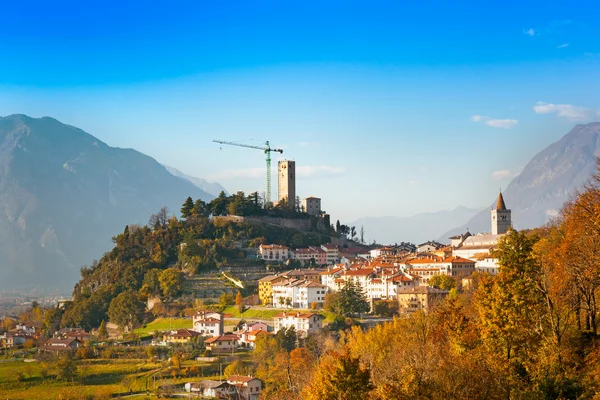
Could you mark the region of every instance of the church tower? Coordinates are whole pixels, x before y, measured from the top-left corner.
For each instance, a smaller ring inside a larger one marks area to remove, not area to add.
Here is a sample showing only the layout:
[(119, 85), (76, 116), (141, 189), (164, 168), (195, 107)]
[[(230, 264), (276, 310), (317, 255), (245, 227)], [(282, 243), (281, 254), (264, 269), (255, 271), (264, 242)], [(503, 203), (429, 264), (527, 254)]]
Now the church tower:
[(501, 192), (500, 192), (498, 196), (497, 204), (495, 209), (491, 210), (491, 216), (492, 234), (496, 235), (499, 234), (505, 234), (512, 225), (511, 220), (511, 210), (507, 209)]

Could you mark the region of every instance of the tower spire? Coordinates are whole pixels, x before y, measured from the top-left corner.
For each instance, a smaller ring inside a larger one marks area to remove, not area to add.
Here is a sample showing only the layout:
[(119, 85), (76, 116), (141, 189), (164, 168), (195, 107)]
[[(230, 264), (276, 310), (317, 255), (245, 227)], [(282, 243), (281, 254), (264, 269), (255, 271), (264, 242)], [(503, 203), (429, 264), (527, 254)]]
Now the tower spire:
[(500, 190), (497, 201), (496, 210), (506, 210), (506, 206), (502, 195), (502, 193)]

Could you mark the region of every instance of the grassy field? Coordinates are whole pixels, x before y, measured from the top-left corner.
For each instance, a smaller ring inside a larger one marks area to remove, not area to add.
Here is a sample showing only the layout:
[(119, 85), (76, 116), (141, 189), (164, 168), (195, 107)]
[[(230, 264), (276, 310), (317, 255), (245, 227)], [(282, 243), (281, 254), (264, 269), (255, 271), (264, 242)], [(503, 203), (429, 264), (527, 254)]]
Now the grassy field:
[[(110, 398), (112, 394), (129, 392), (130, 387), (133, 392), (151, 390), (154, 383), (152, 378), (155, 373), (169, 367), (164, 364), (142, 360), (106, 359), (82, 360), (76, 362), (77, 368), (77, 378), (75, 382), (66, 382), (55, 379), (53, 368), (39, 362), (31, 363), (26, 363), (19, 361), (0, 363), (0, 399), (37, 399), (42, 400), (93, 399), (97, 400)], [(181, 385), (186, 382), (214, 378), (219, 379), (212, 374), (218, 371), (218, 366), (191, 360), (181, 362), (182, 371), (194, 366), (205, 373), (206, 377), (194, 376), (187, 377), (181, 376), (155, 381), (157, 385), (170, 384), (176, 384)], [(240, 352), (235, 357), (245, 360), (250, 356), (248, 352)], [(141, 399), (154, 399), (154, 396), (141, 395), (129, 398)], [(45, 366), (48, 367), (48, 376), (44, 378), (42, 372)]]
[[(238, 306), (229, 306), (222, 312), (227, 315), (230, 314), (230, 318), (238, 318), (248, 320), (254, 319), (265, 320), (272, 320), (274, 316), (284, 311), (280, 309), (262, 309), (249, 308), (245, 310), (241, 315), (237, 307)], [(297, 309), (292, 311), (298, 311)]]
[(39, 362), (32, 363), (16, 362), (0, 363), (0, 398), (8, 398), (12, 400), (21, 399), (38, 399), (42, 400), (67, 399), (100, 399), (109, 398), (110, 394), (125, 392), (129, 389), (122, 384), (123, 378), (128, 377), (131, 382), (131, 387), (133, 391), (145, 389), (145, 375), (150, 371), (157, 368), (156, 364), (146, 363), (139, 360), (86, 360), (77, 362), (77, 368), (78, 378), (76, 382), (65, 382), (54, 379), (52, 369), (48, 370), (49, 376), (43, 379), (42, 370), (49, 367)]
[(190, 329), (192, 328), (192, 320), (189, 318), (158, 318), (153, 321), (149, 323), (147, 323), (144, 327), (136, 329), (134, 332), (137, 334), (145, 335), (150, 334), (155, 331), (166, 331), (172, 329), (181, 329), (185, 328)]

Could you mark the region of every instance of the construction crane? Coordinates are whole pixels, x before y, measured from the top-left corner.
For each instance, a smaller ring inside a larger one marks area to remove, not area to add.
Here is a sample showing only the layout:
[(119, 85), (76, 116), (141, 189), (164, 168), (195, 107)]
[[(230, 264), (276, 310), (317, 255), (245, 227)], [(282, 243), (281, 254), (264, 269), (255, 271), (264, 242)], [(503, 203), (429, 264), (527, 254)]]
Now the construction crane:
[(266, 198), (265, 200), (268, 205), (271, 201), (271, 152), (277, 152), (281, 154), (283, 153), (283, 149), (272, 149), (270, 146), (269, 141), (265, 141), (265, 146), (259, 146), (247, 145), (234, 142), (223, 141), (217, 140), (212, 141), (216, 143), (235, 146), (256, 149), (261, 150), (265, 153), (266, 157), (266, 163), (267, 185)]

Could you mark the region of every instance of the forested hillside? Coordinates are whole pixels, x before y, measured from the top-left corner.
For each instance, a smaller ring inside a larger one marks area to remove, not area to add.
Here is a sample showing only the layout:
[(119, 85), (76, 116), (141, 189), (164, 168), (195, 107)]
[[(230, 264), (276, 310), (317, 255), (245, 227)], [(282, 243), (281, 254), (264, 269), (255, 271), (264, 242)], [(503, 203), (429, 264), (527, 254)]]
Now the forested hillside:
[(111, 302), (121, 294), (129, 296), (131, 301), (142, 302), (150, 296), (171, 299), (180, 295), (183, 278), (200, 272), (225, 268), (232, 263), (245, 260), (249, 252), (255, 253), (257, 246), (262, 243), (289, 245), (301, 247), (329, 242), (331, 237), (315, 232), (302, 232), (260, 223), (238, 222), (208, 218), (210, 214), (218, 216), (229, 213), (247, 215), (262, 214), (272, 216), (286, 216), (290, 211), (280, 209), (264, 210), (258, 202), (256, 194), (247, 196), (239, 192), (231, 196), (221, 195), (207, 204), (199, 199), (194, 202), (191, 198), (187, 199), (181, 209), (182, 219), (169, 215), (165, 208), (152, 215), (146, 226), (132, 225), (126, 226), (123, 232), (113, 238), (116, 247), (101, 258), (99, 262), (81, 268), (81, 280), (75, 285), (72, 303), (63, 314), (62, 321), (63, 326), (81, 326), (87, 328), (97, 327), (103, 320), (108, 320), (108, 312)]

